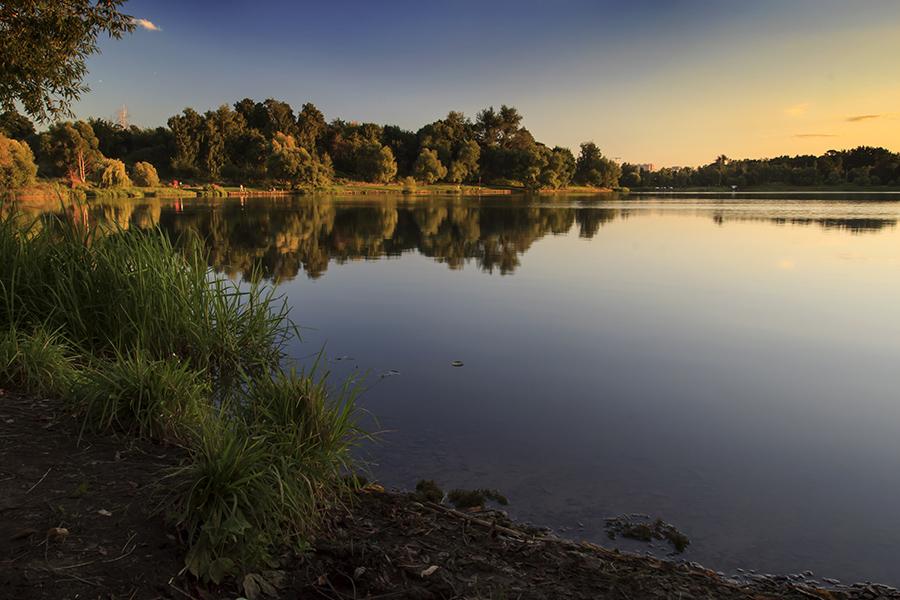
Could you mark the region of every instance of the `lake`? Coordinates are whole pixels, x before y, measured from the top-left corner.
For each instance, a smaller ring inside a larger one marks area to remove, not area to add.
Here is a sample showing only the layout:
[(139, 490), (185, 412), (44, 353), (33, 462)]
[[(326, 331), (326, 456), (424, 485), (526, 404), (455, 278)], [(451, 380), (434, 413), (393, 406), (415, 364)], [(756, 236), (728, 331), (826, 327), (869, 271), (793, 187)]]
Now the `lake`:
[(900, 385), (900, 196), (823, 194), (607, 196), (383, 196), (215, 199), (139, 207), (173, 233), (194, 229), (207, 238), (214, 262), (235, 278), (257, 267), (279, 282), (304, 338), (290, 352), (308, 361), (324, 344), (333, 378), (368, 370), (364, 406), (378, 419), (384, 443), (368, 448), (373, 476), (385, 487), (412, 490), (420, 479), (433, 479), (444, 488), (496, 488), (509, 499), (509, 516), (550, 528), (559, 536), (663, 556), (672, 548), (606, 537), (604, 519), (631, 514), (660, 518), (688, 536), (692, 544), (679, 557), (734, 576), (741, 569), (784, 574), (813, 571), (817, 577), (900, 585)]

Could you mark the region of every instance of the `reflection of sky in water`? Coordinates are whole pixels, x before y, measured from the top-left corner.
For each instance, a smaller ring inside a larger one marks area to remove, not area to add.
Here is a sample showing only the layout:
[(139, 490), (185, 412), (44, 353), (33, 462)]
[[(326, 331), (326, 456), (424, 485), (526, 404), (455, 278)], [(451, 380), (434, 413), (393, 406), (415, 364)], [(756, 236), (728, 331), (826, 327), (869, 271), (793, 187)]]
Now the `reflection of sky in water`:
[[(771, 218), (830, 218), (898, 219), (898, 204), (800, 203), (760, 204), (649, 200), (619, 204), (630, 216), (604, 224), (592, 239), (579, 238), (576, 231), (536, 241), (512, 276), (488, 276), (472, 266), (455, 271), (414, 253), (396, 259), (333, 265), (320, 280), (297, 279), (284, 285), (299, 325), (313, 328), (293, 354), (308, 354), (326, 341), (329, 355), (355, 358), (332, 365), (337, 371), (371, 365), (375, 374), (397, 369), (402, 375), (384, 378), (363, 398), (393, 442), (374, 449), (381, 462), (374, 473), (385, 485), (411, 489), (420, 478), (435, 478), (445, 487), (497, 487), (510, 498), (512, 516), (566, 529), (565, 535), (626, 547), (603, 537), (603, 518), (637, 511), (666, 519), (695, 540), (684, 557), (717, 569), (754, 568), (771, 572), (815, 571), (817, 575), (900, 584), (893, 559), (900, 554), (900, 517), (894, 508), (900, 493), (900, 420), (897, 365), (900, 358), (900, 234), (893, 225), (865, 234), (827, 226), (772, 223)], [(712, 219), (714, 211), (731, 211), (722, 223)]]

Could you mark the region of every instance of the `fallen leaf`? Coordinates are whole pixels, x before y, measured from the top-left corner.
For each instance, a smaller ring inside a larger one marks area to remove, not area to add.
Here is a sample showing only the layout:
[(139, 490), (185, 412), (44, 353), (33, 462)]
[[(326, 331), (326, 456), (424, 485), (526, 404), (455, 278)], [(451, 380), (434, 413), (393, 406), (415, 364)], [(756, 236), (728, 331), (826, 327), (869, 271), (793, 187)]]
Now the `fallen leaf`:
[(99, 515), (111, 517), (112, 515), (112, 513), (104, 509), (101, 509), (97, 511)]

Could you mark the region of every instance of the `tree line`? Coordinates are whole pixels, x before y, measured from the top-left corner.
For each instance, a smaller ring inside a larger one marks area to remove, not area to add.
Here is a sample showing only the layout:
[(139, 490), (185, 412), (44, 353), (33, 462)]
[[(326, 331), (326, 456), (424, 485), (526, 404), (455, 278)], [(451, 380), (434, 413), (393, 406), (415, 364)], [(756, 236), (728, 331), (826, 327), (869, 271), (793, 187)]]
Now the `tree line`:
[(36, 133), (32, 122), (12, 110), (0, 116), (0, 132), (9, 142), (26, 143), (40, 174), (79, 183), (91, 181), (100, 185), (124, 185), (136, 170), (152, 168), (157, 177), (175, 179), (317, 188), (341, 179), (383, 184), (409, 178), (422, 183), (478, 183), (522, 186), (529, 189), (564, 189), (573, 184), (607, 188), (617, 187), (621, 171), (617, 163), (604, 156), (593, 141), (582, 144), (577, 158), (569, 148), (547, 146), (537, 141), (522, 124), (522, 116), (515, 107), (488, 108), (478, 112), (474, 120), (457, 111), (414, 132), (392, 125), (350, 122), (335, 118), (330, 123), (312, 103), (305, 103), (297, 113), (288, 103), (269, 98), (261, 103), (247, 98), (202, 114), (189, 107), (168, 119), (167, 127), (141, 128), (105, 119), (54, 123), (46, 132)]
[(105, 119), (57, 122), (39, 134), (30, 119), (10, 110), (0, 116), (0, 186), (21, 187), (34, 181), (36, 175), (66, 179), (74, 183), (92, 182), (99, 187), (156, 186), (160, 178), (296, 188), (318, 188), (343, 179), (377, 184), (412, 180), (423, 183), (510, 185), (532, 190), (568, 189), (572, 184), (596, 188), (747, 187), (778, 184), (800, 186), (853, 184), (859, 186), (895, 185), (900, 178), (900, 155), (885, 149), (863, 146), (850, 150), (832, 150), (820, 155), (734, 160), (722, 155), (707, 166), (651, 169), (626, 162), (620, 165), (604, 155), (592, 140), (581, 144), (577, 158), (569, 148), (547, 146), (536, 140), (522, 124), (523, 118), (516, 108), (504, 105), (479, 111), (473, 121), (457, 110), (415, 132), (392, 125), (350, 122), (335, 118), (330, 123), (312, 103), (305, 103), (297, 113), (288, 103), (269, 98), (261, 103), (248, 98), (201, 114), (190, 107), (169, 118), (166, 127), (141, 128)]
[(700, 167), (664, 168), (654, 171), (643, 169), (638, 165), (624, 163), (621, 167), (620, 185), (628, 188), (685, 187), (733, 187), (742, 188), (771, 185), (808, 186), (837, 186), (851, 184), (858, 186), (895, 186), (900, 180), (900, 153), (894, 153), (882, 147), (861, 146), (848, 150), (830, 150), (820, 156), (812, 155), (782, 156), (769, 159), (731, 159), (724, 155), (719, 155), (714, 162)]

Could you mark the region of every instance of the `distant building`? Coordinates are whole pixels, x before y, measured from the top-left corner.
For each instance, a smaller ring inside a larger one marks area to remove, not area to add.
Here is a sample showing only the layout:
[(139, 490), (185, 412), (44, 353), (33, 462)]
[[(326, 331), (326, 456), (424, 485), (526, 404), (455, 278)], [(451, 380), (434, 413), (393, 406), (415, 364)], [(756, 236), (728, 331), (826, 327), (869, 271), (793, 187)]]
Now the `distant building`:
[(654, 164), (652, 163), (647, 163), (643, 164), (638, 164), (636, 165), (640, 170), (648, 172), (652, 172), (656, 169), (654, 169)]

